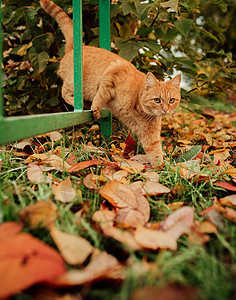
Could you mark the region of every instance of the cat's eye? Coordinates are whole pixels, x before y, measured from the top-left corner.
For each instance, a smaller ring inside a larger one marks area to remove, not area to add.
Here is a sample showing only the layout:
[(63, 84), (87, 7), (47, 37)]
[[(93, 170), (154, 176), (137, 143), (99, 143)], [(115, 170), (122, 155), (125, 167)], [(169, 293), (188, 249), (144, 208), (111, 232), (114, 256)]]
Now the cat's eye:
[(154, 101), (156, 103), (161, 103), (161, 99), (159, 98), (155, 98)]
[(175, 101), (174, 97), (173, 99), (172, 97), (169, 101), (170, 104), (173, 104)]

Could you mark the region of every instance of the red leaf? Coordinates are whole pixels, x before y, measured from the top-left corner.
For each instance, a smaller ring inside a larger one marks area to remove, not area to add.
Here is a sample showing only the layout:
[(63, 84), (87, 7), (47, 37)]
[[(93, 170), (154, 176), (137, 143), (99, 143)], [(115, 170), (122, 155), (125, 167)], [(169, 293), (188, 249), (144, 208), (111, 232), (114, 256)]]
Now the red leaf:
[(232, 184), (225, 182), (215, 182), (214, 185), (221, 187), (228, 190), (235, 191), (236, 191), (236, 186)]
[(129, 133), (125, 143), (126, 145), (124, 152), (123, 157), (128, 158), (129, 158), (129, 153), (132, 153), (136, 151), (136, 144), (135, 140), (131, 135), (130, 133)]
[(5, 298), (25, 289), (36, 283), (55, 278), (66, 271), (63, 260), (59, 254), (52, 248), (37, 239), (26, 233), (22, 233), (6, 239), (0, 239), (1, 246), (0, 249), (0, 298)]

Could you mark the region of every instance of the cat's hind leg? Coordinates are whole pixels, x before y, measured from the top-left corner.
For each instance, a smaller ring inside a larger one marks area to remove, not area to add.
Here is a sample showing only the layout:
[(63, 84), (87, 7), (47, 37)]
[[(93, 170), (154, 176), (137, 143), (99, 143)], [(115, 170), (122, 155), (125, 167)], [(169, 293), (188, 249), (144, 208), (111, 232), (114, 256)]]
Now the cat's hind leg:
[(95, 119), (99, 119), (101, 110), (103, 108), (107, 105), (105, 104), (112, 99), (112, 96), (114, 92), (114, 85), (112, 81), (112, 80), (104, 78), (100, 84), (96, 94), (92, 102), (91, 109), (93, 113), (93, 115)]

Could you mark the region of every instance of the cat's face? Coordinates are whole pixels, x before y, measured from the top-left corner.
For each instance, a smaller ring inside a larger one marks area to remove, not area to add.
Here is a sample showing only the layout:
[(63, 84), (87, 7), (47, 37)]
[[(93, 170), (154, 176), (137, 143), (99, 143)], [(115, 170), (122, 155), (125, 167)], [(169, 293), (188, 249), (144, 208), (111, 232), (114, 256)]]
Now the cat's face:
[(172, 114), (178, 107), (181, 99), (180, 92), (180, 87), (181, 75), (177, 75), (172, 79), (166, 82), (161, 82), (157, 81), (155, 77), (149, 72), (146, 76), (146, 80), (145, 89), (142, 96), (141, 101), (141, 107), (145, 113), (151, 116), (159, 116), (168, 114)]

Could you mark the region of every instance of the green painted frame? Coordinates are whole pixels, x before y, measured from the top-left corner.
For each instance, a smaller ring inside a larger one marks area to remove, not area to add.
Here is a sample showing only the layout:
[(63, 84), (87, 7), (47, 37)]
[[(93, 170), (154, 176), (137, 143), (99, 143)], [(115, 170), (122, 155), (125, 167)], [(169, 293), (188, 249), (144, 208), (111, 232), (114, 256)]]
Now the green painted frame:
[[(75, 103), (73, 112), (66, 112), (58, 113), (11, 117), (4, 117), (4, 110), (2, 93), (2, 89), (0, 86), (0, 145), (17, 141), (29, 137), (60, 129), (69, 127), (88, 122), (93, 120), (92, 114), (91, 110), (83, 110), (83, 85), (82, 62), (82, 45), (83, 41), (82, 16), (82, 0), (73, 0), (73, 12), (74, 44), (74, 99)], [(100, 47), (110, 50), (110, 0), (99, 0), (99, 15)], [(108, 140), (112, 134), (112, 126), (111, 115), (107, 110), (102, 110), (100, 123), (101, 131), (105, 139)], [(0, 42), (0, 55), (2, 55), (2, 33), (1, 31)], [(0, 83), (2, 80), (0, 76)]]

